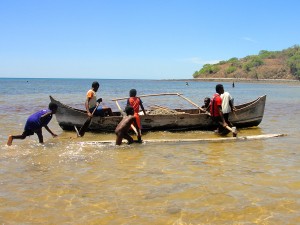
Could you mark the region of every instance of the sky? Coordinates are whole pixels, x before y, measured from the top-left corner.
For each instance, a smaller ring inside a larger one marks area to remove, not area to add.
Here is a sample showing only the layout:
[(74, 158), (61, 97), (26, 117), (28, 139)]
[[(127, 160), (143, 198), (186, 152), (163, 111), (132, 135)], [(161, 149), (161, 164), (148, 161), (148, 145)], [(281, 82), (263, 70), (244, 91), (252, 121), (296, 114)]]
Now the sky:
[(212, 64), (222, 60), (227, 60), (233, 57), (242, 58), (248, 55), (258, 54), (260, 50), (279, 51), (300, 44), (300, 0), (253, 0), (249, 1), (233, 0), (84, 0), (0, 0), (0, 77), (49, 78), (87, 78), (110, 79), (192, 79), (194, 72), (200, 70), (204, 64)]

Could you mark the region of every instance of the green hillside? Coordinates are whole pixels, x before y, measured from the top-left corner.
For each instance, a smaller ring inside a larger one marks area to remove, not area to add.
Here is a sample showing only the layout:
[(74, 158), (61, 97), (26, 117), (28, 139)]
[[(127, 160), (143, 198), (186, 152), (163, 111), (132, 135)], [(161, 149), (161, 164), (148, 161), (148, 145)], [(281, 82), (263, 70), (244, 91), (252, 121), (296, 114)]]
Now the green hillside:
[(251, 55), (240, 59), (236, 58), (232, 58), (226, 61), (221, 61), (216, 64), (206, 64), (198, 71), (196, 71), (193, 75), (194, 78), (236, 78), (259, 79), (291, 79), (300, 80), (300, 48), (299, 44), (289, 48), (281, 51), (271, 51), (261, 50), (258, 55)]

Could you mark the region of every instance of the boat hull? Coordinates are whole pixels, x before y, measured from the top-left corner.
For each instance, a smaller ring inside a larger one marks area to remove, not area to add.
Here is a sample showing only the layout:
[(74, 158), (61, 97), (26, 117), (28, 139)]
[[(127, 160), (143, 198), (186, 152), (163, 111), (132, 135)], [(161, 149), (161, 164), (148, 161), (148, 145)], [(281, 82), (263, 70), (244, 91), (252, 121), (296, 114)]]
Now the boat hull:
[[(143, 131), (166, 130), (172, 131), (173, 130), (209, 130), (214, 129), (217, 125), (212, 120), (209, 115), (203, 113), (199, 113), (199, 110), (195, 109), (189, 109), (183, 110), (177, 109), (177, 111), (181, 113), (169, 115), (165, 114), (153, 115), (141, 115), (140, 117)], [(235, 106), (238, 111), (229, 114), (229, 119), (233, 124), (235, 126), (240, 128), (247, 127), (258, 126), (261, 122), (263, 118), (266, 100), (266, 96), (262, 96), (251, 102)], [(74, 130), (74, 126), (80, 128), (87, 119), (87, 115), (85, 111), (68, 106), (56, 100), (50, 96), (50, 100), (58, 105), (58, 109), (56, 114), (56, 118), (59, 125), (63, 130)], [(114, 132), (116, 127), (123, 118), (120, 112), (113, 112), (114, 116), (100, 117), (93, 117), (88, 131), (97, 132)]]

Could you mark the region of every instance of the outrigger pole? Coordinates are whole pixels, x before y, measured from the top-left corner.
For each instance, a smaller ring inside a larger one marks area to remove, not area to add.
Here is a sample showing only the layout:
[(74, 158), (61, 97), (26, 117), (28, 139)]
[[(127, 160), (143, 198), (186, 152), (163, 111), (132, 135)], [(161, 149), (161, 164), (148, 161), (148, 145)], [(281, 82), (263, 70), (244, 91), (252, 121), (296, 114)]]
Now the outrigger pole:
[[(171, 95), (175, 95), (180, 97), (187, 101), (191, 104), (198, 108), (201, 112), (206, 112), (205, 110), (200, 107), (200, 106), (193, 102), (189, 99), (185, 97), (184, 97), (182, 93), (158, 93), (160, 94), (155, 94), (141, 95), (137, 97), (147, 97), (160, 96)], [(125, 100), (129, 98), (127, 97), (123, 97), (121, 98), (116, 98), (111, 100), (114, 101), (115, 101), (119, 109), (120, 109), (120, 107), (117, 101), (120, 100)]]
[[(137, 97), (150, 97), (157, 96), (172, 95), (178, 95), (178, 93), (158, 93), (160, 94), (155, 94), (141, 95)], [(113, 101), (124, 100), (130, 98), (128, 97), (124, 97), (122, 98), (117, 98), (111, 100)]]

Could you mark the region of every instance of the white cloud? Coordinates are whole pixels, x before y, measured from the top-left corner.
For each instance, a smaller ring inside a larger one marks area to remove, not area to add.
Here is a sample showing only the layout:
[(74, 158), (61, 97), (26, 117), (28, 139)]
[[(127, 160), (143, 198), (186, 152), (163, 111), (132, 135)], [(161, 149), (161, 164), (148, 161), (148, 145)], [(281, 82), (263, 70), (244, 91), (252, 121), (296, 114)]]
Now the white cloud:
[(249, 42), (256, 43), (257, 43), (255, 40), (249, 37), (243, 37), (242, 39)]

